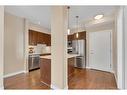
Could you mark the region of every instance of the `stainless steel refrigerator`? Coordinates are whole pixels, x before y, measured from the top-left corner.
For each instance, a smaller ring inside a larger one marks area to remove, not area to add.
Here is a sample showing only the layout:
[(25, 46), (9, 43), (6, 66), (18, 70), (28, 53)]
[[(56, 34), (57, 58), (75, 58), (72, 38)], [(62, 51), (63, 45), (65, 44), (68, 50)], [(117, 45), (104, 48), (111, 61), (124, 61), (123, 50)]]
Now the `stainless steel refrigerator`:
[(72, 43), (72, 52), (73, 54), (77, 54), (80, 55), (76, 57), (75, 63), (75, 67), (80, 68), (85, 68), (86, 66), (86, 41), (84, 40), (73, 40)]

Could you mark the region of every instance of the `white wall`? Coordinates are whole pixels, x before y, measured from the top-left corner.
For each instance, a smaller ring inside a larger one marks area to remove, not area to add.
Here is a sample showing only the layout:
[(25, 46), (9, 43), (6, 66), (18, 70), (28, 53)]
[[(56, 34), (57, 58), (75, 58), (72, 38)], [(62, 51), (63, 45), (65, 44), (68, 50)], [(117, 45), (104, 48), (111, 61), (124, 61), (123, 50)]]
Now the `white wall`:
[(104, 30), (112, 30), (114, 26), (114, 22), (113, 21), (111, 22), (100, 25), (97, 26), (96, 24), (96, 26), (88, 27), (86, 29), (87, 32), (92, 32)]
[(4, 59), (3, 61), (4, 57), (4, 51), (3, 53), (4, 49), (4, 42), (3, 44), (4, 40), (4, 7), (2, 6), (0, 6), (0, 89), (1, 89), (5, 88), (3, 86), (3, 69)]
[(29, 22), (29, 29), (41, 32), (49, 34), (51, 34), (51, 31), (48, 29), (39, 25)]
[[(87, 27), (85, 27), (85, 29), (81, 27), (78, 29), (80, 31), (85, 31), (86, 30), (88, 32), (93, 32), (103, 30), (107, 30), (112, 29), (114, 25), (114, 21), (113, 20), (111, 21), (104, 23), (106, 22), (95, 24), (96, 25), (91, 25)], [(76, 33), (77, 32), (77, 29), (73, 28), (75, 29), (71, 29), (71, 34)]]
[(5, 25), (4, 29), (5, 27), (4, 43), (4, 75), (7, 76), (11, 74), (20, 72), (24, 71), (24, 32), (23, 34), (24, 30), (24, 19), (10, 14), (9, 13), (5, 13), (5, 24), (3, 25)]
[(125, 61), (125, 89), (127, 89), (127, 5), (124, 9), (124, 43), (125, 47), (124, 45), (125, 51), (125, 57), (124, 55)]

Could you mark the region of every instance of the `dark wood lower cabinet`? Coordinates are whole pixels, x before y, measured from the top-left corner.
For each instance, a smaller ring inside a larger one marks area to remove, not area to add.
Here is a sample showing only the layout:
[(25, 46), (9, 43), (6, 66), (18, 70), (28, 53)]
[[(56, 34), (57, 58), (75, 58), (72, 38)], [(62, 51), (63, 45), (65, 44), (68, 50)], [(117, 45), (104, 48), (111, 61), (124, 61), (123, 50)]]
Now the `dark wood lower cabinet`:
[(51, 84), (51, 60), (49, 59), (40, 58), (40, 67), (41, 81), (43, 82), (50, 86)]
[(74, 72), (74, 68), (75, 58), (68, 58), (68, 77)]
[[(40, 67), (41, 81), (43, 82), (50, 86), (51, 84), (51, 59), (40, 58)], [(68, 58), (68, 79), (70, 75), (74, 72), (74, 68), (75, 58)]]

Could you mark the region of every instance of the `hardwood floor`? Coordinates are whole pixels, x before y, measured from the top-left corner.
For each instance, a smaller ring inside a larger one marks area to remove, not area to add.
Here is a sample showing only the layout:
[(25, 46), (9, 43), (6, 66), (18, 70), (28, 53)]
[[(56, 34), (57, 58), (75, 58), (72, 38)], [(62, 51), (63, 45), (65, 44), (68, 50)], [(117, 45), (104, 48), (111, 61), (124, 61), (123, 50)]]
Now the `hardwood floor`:
[(76, 69), (75, 67), (75, 71), (69, 78), (69, 83), (68, 81), (69, 85), (69, 89), (117, 89), (116, 82), (113, 74), (111, 73), (101, 71), (86, 69)]
[(51, 89), (49, 87), (44, 84), (40, 82), (40, 70), (37, 70), (33, 71), (29, 72), (31, 73), (25, 74), (20, 74), (7, 78), (4, 79), (4, 83), (5, 89)]
[[(117, 89), (117, 88), (114, 76), (112, 73), (104, 72), (95, 70), (85, 69), (75, 69), (75, 71), (69, 78), (69, 89)], [(51, 88), (49, 87), (44, 84), (40, 82), (40, 70), (36, 70), (34, 71), (29, 72), (31, 73), (25, 74), (20, 74), (7, 78), (4, 79), (4, 83), (5, 89), (40, 89), (44, 90), (49, 89)]]

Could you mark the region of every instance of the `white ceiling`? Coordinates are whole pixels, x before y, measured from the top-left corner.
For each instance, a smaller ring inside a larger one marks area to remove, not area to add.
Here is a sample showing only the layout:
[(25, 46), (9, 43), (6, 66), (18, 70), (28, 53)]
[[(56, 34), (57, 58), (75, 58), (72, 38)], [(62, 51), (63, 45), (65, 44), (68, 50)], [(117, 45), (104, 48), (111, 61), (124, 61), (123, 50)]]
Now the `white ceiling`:
[[(115, 15), (113, 15), (115, 11), (118, 8), (115, 6), (70, 6), (70, 14), (69, 18), (70, 26), (71, 28), (75, 28), (76, 26), (76, 20), (75, 16), (79, 15), (79, 20), (80, 24), (83, 24), (84, 26), (84, 23), (89, 26), (90, 25), (95, 24), (95, 20), (93, 18), (95, 15), (100, 14), (104, 14), (103, 22), (102, 20), (100, 23), (104, 22), (103, 23), (107, 21), (112, 21), (114, 17), (113, 16)], [(51, 20), (50, 18), (51, 14), (51, 6), (6, 6), (5, 9), (5, 11), (10, 13), (27, 19), (32, 22), (36, 24), (39, 24), (44, 27), (50, 29), (51, 24), (50, 26)]]

